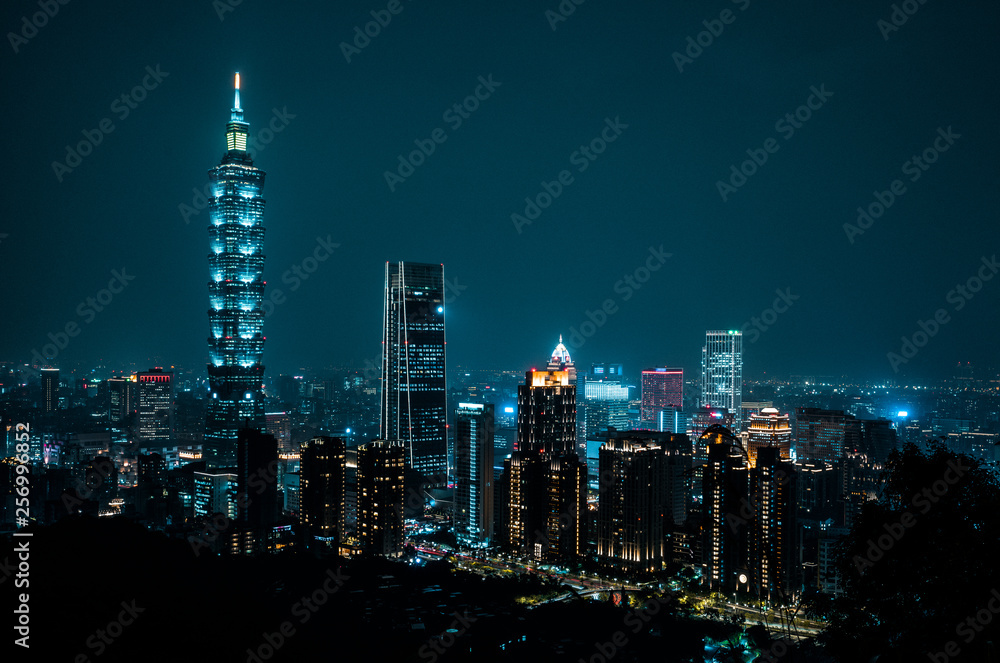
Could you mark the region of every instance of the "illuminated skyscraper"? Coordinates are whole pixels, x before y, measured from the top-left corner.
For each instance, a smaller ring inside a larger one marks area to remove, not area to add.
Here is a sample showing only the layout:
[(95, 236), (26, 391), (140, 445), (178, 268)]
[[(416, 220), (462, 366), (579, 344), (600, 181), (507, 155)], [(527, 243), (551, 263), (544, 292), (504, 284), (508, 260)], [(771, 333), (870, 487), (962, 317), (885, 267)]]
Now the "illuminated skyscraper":
[(337, 550), (343, 541), (346, 515), (345, 497), (346, 447), (343, 439), (320, 436), (304, 442), (301, 447), (301, 466), (299, 478), (299, 497), (300, 521), (314, 538)]
[(135, 410), (136, 406), (136, 393), (137, 377), (134, 375), (130, 377), (113, 377), (108, 380), (108, 406), (109, 422), (114, 423), (126, 421)]
[(291, 454), (293, 451), (291, 440), (291, 420), (287, 412), (276, 412), (274, 413), (266, 413), (266, 427), (268, 434), (272, 435), (277, 439), (278, 443), (279, 454)]
[(407, 465), (425, 475), (444, 475), (447, 471), (444, 277), (442, 264), (386, 263), (382, 365), (380, 438), (400, 441), (404, 446)]
[(47, 413), (59, 409), (59, 369), (51, 368), (41, 368), (41, 379), (43, 403), (42, 410)]
[(619, 378), (593, 378), (589, 376), (582, 376), (578, 383), (577, 397), (578, 442), (582, 446), (586, 441), (594, 440), (610, 426), (622, 430), (631, 428), (629, 417), (629, 387), (622, 384)]
[(577, 453), (576, 428), (576, 384), (570, 381), (568, 371), (535, 371), (526, 372), (526, 383), (518, 386), (518, 449), (543, 453)]
[(546, 368), (549, 371), (562, 371), (567, 373), (570, 384), (576, 385), (577, 381), (577, 372), (573, 361), (567, 349), (563, 343), (561, 334), (558, 343), (554, 349), (549, 362)]
[(748, 465), (755, 468), (758, 451), (766, 447), (777, 447), (780, 451), (780, 457), (784, 460), (790, 460), (792, 432), (787, 413), (782, 416), (776, 408), (764, 408), (760, 413), (751, 415), (747, 424), (748, 439), (747, 443)]
[(565, 563), (571, 562), (584, 554), (588, 539), (587, 478), (587, 467), (574, 452), (544, 456), (543, 471), (545, 475), (547, 512), (545, 516), (545, 534), (541, 547), (536, 543), (536, 558)]
[(841, 410), (826, 410), (815, 408), (795, 408), (795, 440), (796, 459), (801, 462), (808, 460), (832, 463), (838, 463), (847, 451), (857, 448), (861, 441), (861, 423), (851, 415)]
[(137, 374), (137, 423), (136, 440), (141, 443), (169, 441), (173, 436), (174, 398), (172, 372), (165, 372), (160, 368), (155, 368)]
[(375, 441), (357, 448), (357, 524), (358, 534), (364, 549), (385, 556), (396, 557), (402, 554), (404, 514), (404, 468), (405, 448), (389, 441)]
[(665, 535), (664, 528), (668, 504), (667, 467), (662, 440), (670, 435), (638, 432), (609, 432), (609, 439), (600, 449), (600, 491), (597, 521), (597, 554), (602, 563), (612, 567), (653, 572), (660, 571), (664, 558)]
[(545, 507), (547, 502), (545, 476), (542, 460), (537, 452), (527, 451), (515, 451), (505, 459), (502, 477), (504, 500), (502, 505), (500, 545), (505, 551), (516, 554), (536, 557), (536, 543), (540, 554), (544, 541), (547, 512)]
[(707, 331), (702, 356), (702, 396), (701, 405), (725, 408), (736, 417), (735, 425), (737, 431), (741, 429), (742, 377), (742, 331)]
[(793, 463), (783, 456), (779, 446), (763, 447), (757, 453), (756, 466), (750, 470), (750, 508), (742, 511), (740, 517), (748, 521), (748, 546), (747, 557), (751, 587), (750, 593), (767, 602), (787, 604), (797, 589), (795, 581), (798, 569), (798, 549), (796, 537), (796, 474)]
[(263, 431), (265, 424), (263, 400), (261, 391), (264, 367), (262, 363), (264, 312), (261, 305), (265, 286), (262, 276), (264, 263), (262, 218), (265, 201), (261, 196), (265, 172), (255, 167), (247, 149), (248, 124), (244, 120), (239, 97), (240, 79), (237, 73), (234, 107), (226, 129), (227, 151), (218, 166), (208, 172), (213, 195), (209, 198), (210, 276), (209, 391), (204, 450), (208, 470), (235, 466), (238, 429), (247, 428)]
[(746, 556), (748, 531), (747, 524), (742, 518), (748, 503), (748, 470), (744, 460), (744, 454), (736, 439), (729, 430), (719, 426), (711, 426), (702, 436), (700, 442), (707, 443), (708, 459), (702, 470), (703, 474), (702, 482), (704, 511), (704, 566), (703, 581), (709, 590), (731, 593), (739, 586), (748, 587), (749, 574), (746, 568)]
[(643, 370), (641, 383), (642, 393), (642, 400), (640, 418), (644, 426), (655, 428), (658, 420), (658, 414), (665, 409), (681, 410), (683, 406), (683, 368), (652, 368)]
[(460, 403), (456, 415), (456, 477), (454, 518), (456, 535), (461, 543), (476, 546), (488, 546), (492, 543), (494, 507), (493, 496), (494, 406), (489, 404)]

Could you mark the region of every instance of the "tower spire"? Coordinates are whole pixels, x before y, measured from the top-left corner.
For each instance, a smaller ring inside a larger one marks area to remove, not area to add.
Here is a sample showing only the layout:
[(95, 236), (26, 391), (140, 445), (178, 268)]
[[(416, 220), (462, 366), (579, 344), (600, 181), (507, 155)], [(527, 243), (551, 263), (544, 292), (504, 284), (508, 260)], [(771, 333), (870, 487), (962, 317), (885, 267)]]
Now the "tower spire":
[(247, 146), (249, 126), (244, 120), (244, 113), (240, 105), (240, 75), (237, 71), (235, 74), (234, 86), (235, 90), (234, 106), (231, 110), (231, 117), (226, 129), (227, 139), (227, 149), (228, 153), (239, 153), (244, 159)]

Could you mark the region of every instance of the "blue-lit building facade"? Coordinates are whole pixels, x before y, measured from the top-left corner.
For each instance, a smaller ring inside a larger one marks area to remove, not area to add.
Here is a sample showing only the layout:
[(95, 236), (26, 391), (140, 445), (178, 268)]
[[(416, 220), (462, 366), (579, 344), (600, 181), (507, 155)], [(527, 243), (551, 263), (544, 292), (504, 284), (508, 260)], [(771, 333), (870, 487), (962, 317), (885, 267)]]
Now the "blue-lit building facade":
[(456, 412), (456, 460), (454, 528), (458, 540), (465, 545), (482, 547), (490, 545), (493, 539), (494, 498), (493, 484), (494, 465), (494, 408), (493, 404), (460, 403)]
[(265, 230), (261, 222), (265, 202), (261, 195), (266, 173), (255, 167), (247, 150), (248, 124), (244, 120), (239, 97), (239, 73), (236, 77), (235, 105), (226, 129), (227, 151), (220, 164), (208, 172), (212, 191), (208, 206), (210, 248), (209, 315), (210, 325), (208, 370), (210, 383), (204, 443), (204, 452), (208, 470), (236, 466), (237, 430), (247, 427), (263, 431), (265, 423), (262, 383), (264, 367), (262, 363), (264, 311), (261, 306), (264, 292), (262, 244)]
[(702, 356), (702, 406), (722, 407), (734, 414), (736, 431), (742, 429), (741, 413), (742, 395), (742, 333), (738, 331), (707, 331)]
[(444, 265), (405, 262), (393, 263), (386, 263), (382, 363), (380, 435), (382, 439), (397, 441), (405, 448), (405, 460), (408, 466), (426, 476), (447, 474), (447, 466), (445, 348)]

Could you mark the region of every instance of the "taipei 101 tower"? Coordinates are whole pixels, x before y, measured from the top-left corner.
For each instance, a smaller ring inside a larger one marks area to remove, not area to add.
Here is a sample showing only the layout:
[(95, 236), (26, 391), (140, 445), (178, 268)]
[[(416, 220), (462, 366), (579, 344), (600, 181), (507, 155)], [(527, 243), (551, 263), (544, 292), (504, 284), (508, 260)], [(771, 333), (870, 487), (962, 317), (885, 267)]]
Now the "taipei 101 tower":
[(262, 363), (264, 312), (261, 305), (265, 286), (262, 276), (264, 261), (262, 246), (265, 228), (261, 225), (265, 200), (261, 197), (265, 173), (254, 166), (247, 149), (249, 125), (245, 122), (240, 104), (240, 77), (237, 72), (235, 79), (235, 104), (226, 127), (227, 150), (219, 165), (209, 171), (211, 194), (208, 205), (210, 215), (209, 236), (209, 320), (210, 324), (208, 373), (210, 382), (204, 441), (204, 457), (208, 471), (237, 466), (237, 435), (241, 428), (263, 430), (265, 425), (262, 383), (264, 367)]

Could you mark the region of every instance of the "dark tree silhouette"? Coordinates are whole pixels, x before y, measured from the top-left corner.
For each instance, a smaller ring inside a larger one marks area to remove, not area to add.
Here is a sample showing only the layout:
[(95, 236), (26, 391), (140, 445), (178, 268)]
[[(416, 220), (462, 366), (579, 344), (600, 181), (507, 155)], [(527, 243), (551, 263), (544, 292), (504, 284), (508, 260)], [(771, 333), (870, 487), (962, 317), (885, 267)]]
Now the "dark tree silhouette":
[[(998, 642), (1000, 614), (986, 627), (959, 626), (988, 606), (994, 590), (1000, 590), (1000, 489), (997, 477), (975, 460), (936, 443), (926, 455), (912, 444), (891, 453), (884, 472), (880, 500), (867, 502), (840, 551), (839, 567), (845, 594), (833, 602), (831, 623), (824, 636), (830, 652), (843, 661), (929, 661), (984, 661), (993, 642)], [(960, 649), (959, 654), (933, 658), (951, 643)]]

